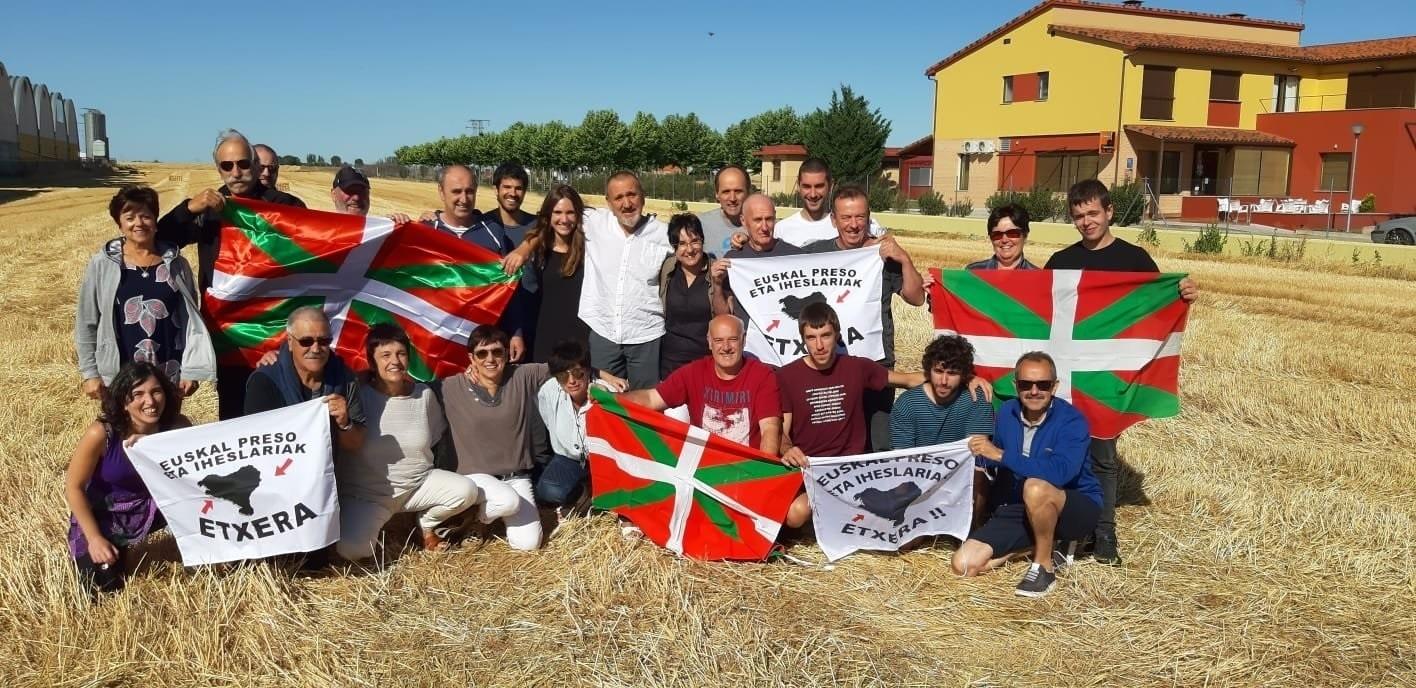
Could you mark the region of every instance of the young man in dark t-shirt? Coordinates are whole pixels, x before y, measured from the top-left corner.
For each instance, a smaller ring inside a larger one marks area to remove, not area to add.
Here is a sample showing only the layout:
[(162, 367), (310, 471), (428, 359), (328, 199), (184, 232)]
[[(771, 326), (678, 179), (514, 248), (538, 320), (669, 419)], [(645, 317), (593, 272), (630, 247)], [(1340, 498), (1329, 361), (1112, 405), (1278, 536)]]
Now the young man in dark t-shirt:
[[(808, 354), (776, 371), (783, 414), (782, 463), (793, 466), (804, 466), (810, 457), (849, 456), (864, 453), (867, 447), (868, 427), (863, 408), (865, 391), (886, 390), (893, 394), (889, 387), (911, 387), (923, 384), (925, 375), (918, 373), (899, 373), (870, 360), (837, 352), (841, 327), (835, 310), (824, 302), (813, 302), (802, 309), (797, 323)], [(788, 527), (801, 527), (810, 516), (810, 506), (804, 491), (789, 509), (785, 523)]]
[[(1074, 225), (1082, 236), (1080, 241), (1053, 254), (1045, 265), (1045, 269), (1064, 270), (1090, 270), (1136, 272), (1159, 272), (1158, 266), (1145, 250), (1115, 236), (1110, 227), (1114, 212), (1106, 186), (1097, 179), (1079, 181), (1069, 189), (1067, 202)], [(1098, 562), (1113, 565), (1121, 564), (1115, 532), (1115, 510), (1119, 465), (1115, 438), (1103, 439), (1093, 437), (1089, 452), (1093, 470), (1102, 487), (1103, 505), (1096, 529), (1094, 557)], [(1193, 302), (1198, 297), (1198, 288), (1193, 280), (1186, 276), (1179, 284), (1180, 295), (1186, 302)]]

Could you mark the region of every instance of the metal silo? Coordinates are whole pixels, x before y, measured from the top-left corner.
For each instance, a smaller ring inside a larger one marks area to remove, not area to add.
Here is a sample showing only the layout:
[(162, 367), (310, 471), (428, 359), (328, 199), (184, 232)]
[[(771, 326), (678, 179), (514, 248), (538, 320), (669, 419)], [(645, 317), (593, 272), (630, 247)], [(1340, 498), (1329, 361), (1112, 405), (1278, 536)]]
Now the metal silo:
[(79, 157), (80, 140), (79, 135), (79, 128), (74, 101), (70, 99), (65, 99), (63, 105), (63, 109), (67, 126), (67, 131), (68, 149), (66, 159), (72, 161), (77, 161)]
[(11, 89), (11, 81), (3, 63), (0, 63), (0, 175), (15, 175), (19, 173), (18, 123), (14, 107), (14, 99)]
[(54, 117), (50, 92), (45, 84), (39, 84), (34, 91), (34, 99), (38, 128), (39, 158), (44, 161), (55, 160)]
[(86, 109), (84, 114), (85, 150), (89, 160), (109, 160), (108, 139), (106, 131), (106, 117), (101, 111), (94, 109)]
[(19, 159), (23, 162), (33, 162), (39, 159), (38, 123), (33, 88), (28, 78), (23, 76), (10, 76), (10, 83), (13, 107), (16, 114), (19, 152)]

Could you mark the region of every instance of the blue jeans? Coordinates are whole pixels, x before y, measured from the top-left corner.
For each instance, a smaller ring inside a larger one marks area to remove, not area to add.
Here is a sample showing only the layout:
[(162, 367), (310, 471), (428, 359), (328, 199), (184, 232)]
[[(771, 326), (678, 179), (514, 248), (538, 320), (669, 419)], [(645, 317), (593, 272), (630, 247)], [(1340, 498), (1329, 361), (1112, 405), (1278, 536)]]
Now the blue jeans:
[(579, 461), (557, 454), (541, 468), (535, 484), (534, 494), (542, 502), (555, 505), (567, 505), (574, 502), (583, 486), (587, 476), (587, 470), (584, 464)]

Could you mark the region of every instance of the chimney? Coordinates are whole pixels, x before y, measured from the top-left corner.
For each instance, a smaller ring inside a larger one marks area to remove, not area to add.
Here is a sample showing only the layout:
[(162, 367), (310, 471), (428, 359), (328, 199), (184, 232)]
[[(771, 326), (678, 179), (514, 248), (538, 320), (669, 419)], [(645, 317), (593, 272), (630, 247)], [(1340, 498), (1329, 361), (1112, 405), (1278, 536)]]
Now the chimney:
[(1225, 15), (1226, 17), (1234, 19), (1243, 19), (1247, 17), (1246, 13), (1240, 12), (1232, 12)]
[(1143, 0), (1123, 0), (1122, 5), (1131, 8), (1140, 8), (1143, 4)]

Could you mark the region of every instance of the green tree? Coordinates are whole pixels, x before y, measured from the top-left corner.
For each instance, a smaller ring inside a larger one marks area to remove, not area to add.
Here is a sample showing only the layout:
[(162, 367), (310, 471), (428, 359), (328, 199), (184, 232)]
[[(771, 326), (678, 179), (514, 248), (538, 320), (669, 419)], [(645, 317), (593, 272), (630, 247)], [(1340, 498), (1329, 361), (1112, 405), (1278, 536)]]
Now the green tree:
[(693, 112), (687, 115), (670, 115), (664, 118), (661, 128), (663, 141), (663, 163), (676, 165), (686, 170), (709, 169), (724, 159), (726, 150), (721, 135), (699, 119)]
[(661, 126), (653, 114), (638, 111), (628, 129), (629, 135), (627, 163), (632, 167), (638, 169), (657, 169), (664, 164), (663, 137)]
[(819, 109), (803, 118), (801, 126), (801, 139), (809, 154), (823, 159), (829, 166), (837, 183), (865, 183), (878, 177), (883, 156), (883, 148), (891, 130), (891, 123), (882, 116), (878, 109), (871, 109), (866, 97), (856, 95), (849, 86), (842, 85), (838, 92), (833, 92), (828, 108), (824, 110)]
[(361, 158), (356, 158), (353, 162), (353, 166), (361, 168), (365, 166), (365, 161)]
[(764, 112), (731, 125), (723, 134), (725, 161), (741, 165), (754, 172), (760, 170), (761, 163), (752, 153), (760, 148), (769, 145), (801, 143), (801, 119), (791, 107), (786, 107)]
[(530, 166), (544, 170), (566, 168), (566, 147), (573, 130), (558, 119), (535, 127), (530, 140), (530, 153), (524, 163)]
[(572, 136), (569, 147), (571, 166), (582, 166), (594, 168), (624, 167), (628, 165), (628, 151), (629, 129), (613, 110), (597, 110), (588, 112)]
[(282, 165), (300, 165), (301, 161), (299, 157), (292, 155), (284, 155), (279, 157), (279, 163)]
[(342, 160), (341, 156), (333, 155), (330, 159), (330, 163), (332, 166), (339, 167), (342, 165)]

